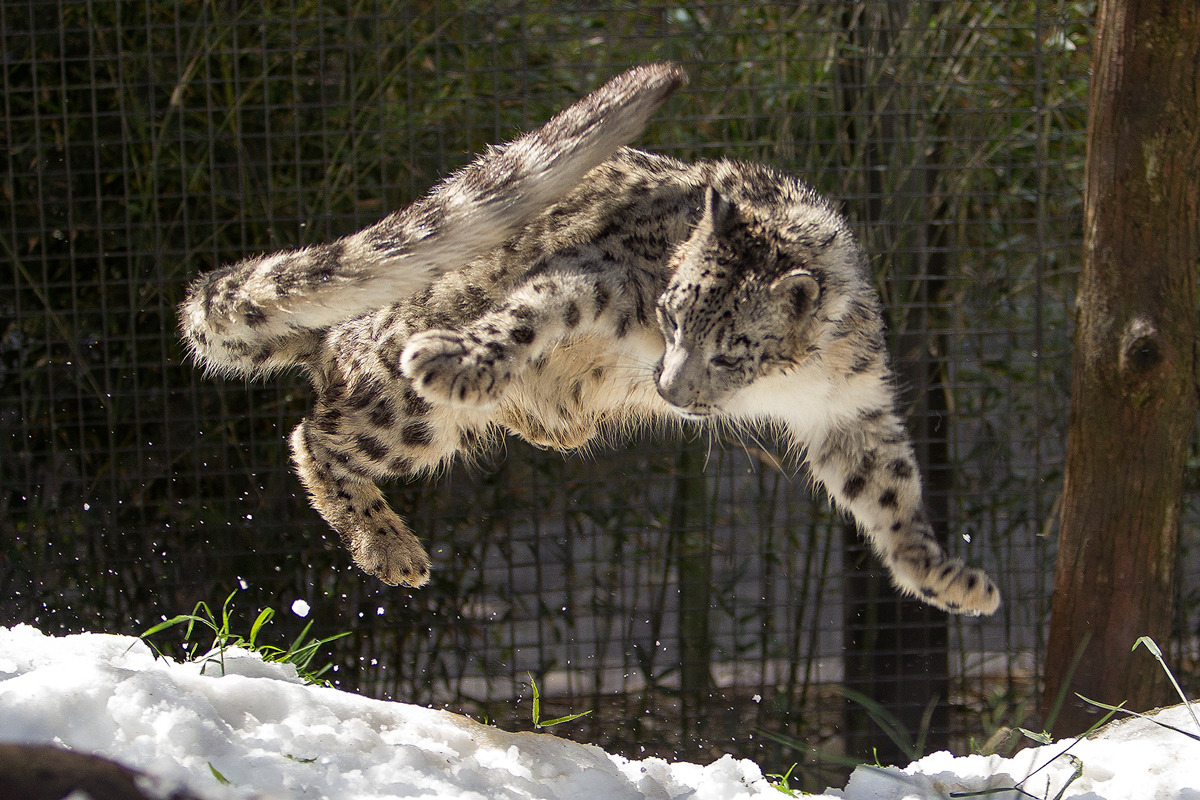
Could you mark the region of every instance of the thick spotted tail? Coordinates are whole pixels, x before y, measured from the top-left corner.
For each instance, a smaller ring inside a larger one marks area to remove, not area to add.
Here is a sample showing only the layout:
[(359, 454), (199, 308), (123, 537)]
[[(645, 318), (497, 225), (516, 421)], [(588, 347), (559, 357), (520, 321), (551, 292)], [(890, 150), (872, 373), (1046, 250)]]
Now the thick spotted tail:
[(425, 287), (444, 272), (458, 268), (510, 238), (535, 216), (579, 184), (584, 175), (638, 135), (652, 114), (686, 80), (683, 71), (672, 63), (637, 67), (617, 77), (551, 119), (543, 127), (504, 146), (493, 147), (410, 206), (357, 233), (331, 243), (251, 258), (203, 275), (193, 283), (180, 310), (182, 335), (198, 361), (213, 372), (253, 376), (306, 361), (312, 354), (324, 328), (397, 301)]

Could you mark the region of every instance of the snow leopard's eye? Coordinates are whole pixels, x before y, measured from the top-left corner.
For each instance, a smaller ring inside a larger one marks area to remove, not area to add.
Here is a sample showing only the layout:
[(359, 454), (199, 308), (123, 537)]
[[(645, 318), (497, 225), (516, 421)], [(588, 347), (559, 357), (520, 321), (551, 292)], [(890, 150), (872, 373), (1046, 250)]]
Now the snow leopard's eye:
[(719, 354), (711, 357), (710, 362), (713, 366), (723, 370), (735, 370), (741, 366), (742, 359), (737, 358), (726, 354)]

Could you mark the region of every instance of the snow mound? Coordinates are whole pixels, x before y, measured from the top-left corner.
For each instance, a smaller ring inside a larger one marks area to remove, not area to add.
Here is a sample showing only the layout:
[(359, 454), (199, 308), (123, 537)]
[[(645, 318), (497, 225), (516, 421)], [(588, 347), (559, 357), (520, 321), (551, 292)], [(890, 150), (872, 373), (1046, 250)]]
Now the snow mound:
[[(651, 759), (632, 761), (546, 734), (508, 733), (444, 711), (369, 699), (332, 689), (305, 685), (290, 666), (265, 663), (253, 653), (234, 650), (226, 655), (224, 668), (159, 659), (137, 638), (97, 634), (50, 637), (31, 627), (0, 628), (0, 741), (56, 745), (109, 758), (154, 777), (156, 791), (163, 795), (184, 787), (207, 800), (256, 798), (354, 800), (433, 797), (442, 800), (642, 800), (733, 800), (783, 797), (752, 762), (726, 757), (706, 766)], [(1111, 726), (1096, 738), (1027, 749), (1010, 758), (932, 754), (905, 768), (858, 767), (844, 790), (832, 790), (814, 800), (922, 800), (972, 794), (996, 800), (1025, 797), (1085, 797), (1091, 800), (1194, 799), (1200, 797), (1200, 742), (1146, 720), (1131, 719)], [(1185, 708), (1160, 711), (1154, 719), (1190, 731), (1195, 727)]]
[(463, 800), (644, 798), (714, 800), (779, 796), (753, 763), (727, 757), (705, 767), (654, 760), (631, 761), (546, 734), (509, 733), (448, 712), (369, 699), (334, 689), (304, 685), (292, 667), (266, 663), (252, 653), (234, 650), (226, 654), (223, 675), (219, 666), (156, 660), (145, 643), (131, 637), (97, 634), (50, 637), (29, 626), (0, 629), (0, 740), (21, 743), (51, 743), (107, 757), (158, 778), (163, 791), (185, 786), (207, 798), (431, 798)]
[(1196, 726), (1186, 708), (1179, 706), (1158, 711), (1146, 719), (1129, 718), (1109, 725), (1092, 738), (1066, 740), (1021, 751), (1010, 758), (975, 755), (956, 757), (943, 751), (926, 756), (904, 769), (861, 766), (854, 771), (843, 795), (853, 800), (929, 800), (959, 797), (982, 798), (986, 800), (1022, 800), (1026, 798), (1086, 798), (1092, 800), (1200, 800), (1200, 742), (1162, 726), (1167, 725), (1196, 734)]

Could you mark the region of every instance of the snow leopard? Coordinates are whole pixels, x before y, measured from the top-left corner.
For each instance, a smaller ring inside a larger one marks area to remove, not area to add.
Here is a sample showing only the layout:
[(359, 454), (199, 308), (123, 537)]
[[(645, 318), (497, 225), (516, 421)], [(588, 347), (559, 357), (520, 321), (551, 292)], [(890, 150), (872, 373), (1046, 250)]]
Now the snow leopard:
[(654, 113), (686, 80), (681, 67), (667, 63), (632, 68), (554, 116), (542, 127), (485, 152), (411, 204), (358, 232), (332, 242), (248, 258), (194, 279), (180, 310), (182, 337), (197, 362), (213, 373), (254, 377), (295, 366), (305, 371), (314, 389), (313, 407), (290, 435), (293, 463), (315, 509), (341, 537), (357, 567), (389, 584), (417, 587), (429, 580), (430, 558), (412, 530), (391, 508), (377, 484), (388, 479), (412, 480), (485, 450), (509, 434), (560, 451), (580, 450), (654, 423), (726, 430), (769, 425), (836, 503), (852, 516), (900, 591), (945, 611), (992, 614), (1001, 594), (985, 572), (948, 556), (936, 538), (923, 505), (921, 479), (889, 366), (882, 309), (862, 251), (842, 213), (806, 183), (765, 166), (729, 160), (686, 162), (628, 147)]

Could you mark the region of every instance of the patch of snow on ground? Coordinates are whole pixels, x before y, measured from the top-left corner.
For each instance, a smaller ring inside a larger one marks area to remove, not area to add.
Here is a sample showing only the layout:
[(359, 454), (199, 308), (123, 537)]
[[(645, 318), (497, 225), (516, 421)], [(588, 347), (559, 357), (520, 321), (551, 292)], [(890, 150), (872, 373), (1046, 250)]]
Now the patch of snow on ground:
[[(156, 777), (161, 792), (184, 786), (210, 800), (237, 798), (368, 800), (388, 798), (598, 800), (732, 800), (783, 797), (752, 762), (726, 757), (706, 766), (651, 759), (632, 761), (546, 734), (508, 733), (447, 712), (365, 698), (333, 689), (304, 685), (291, 666), (264, 663), (255, 654), (231, 650), (224, 667), (156, 660), (147, 646), (136, 638), (98, 634), (50, 637), (27, 625), (0, 629), (0, 740), (23, 743), (51, 743), (109, 758)], [(1139, 719), (1111, 726), (1101, 738), (1080, 741), (1062, 755), (1071, 741), (1028, 749), (1011, 758), (931, 754), (905, 769), (860, 767), (844, 790), (833, 790), (812, 800), (920, 800), (987, 791), (986, 798), (1045, 797), (1086, 797), (1090, 800), (1200, 799), (1200, 742)], [(1164, 710), (1158, 718), (1187, 731), (1195, 727), (1184, 708)], [(1018, 786), (1027, 793), (994, 791)]]

